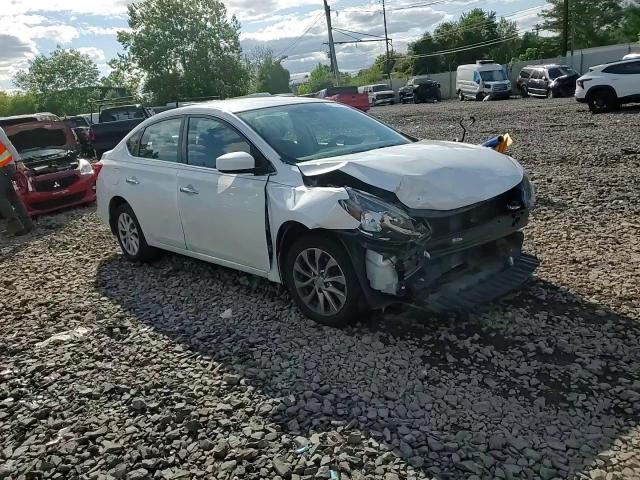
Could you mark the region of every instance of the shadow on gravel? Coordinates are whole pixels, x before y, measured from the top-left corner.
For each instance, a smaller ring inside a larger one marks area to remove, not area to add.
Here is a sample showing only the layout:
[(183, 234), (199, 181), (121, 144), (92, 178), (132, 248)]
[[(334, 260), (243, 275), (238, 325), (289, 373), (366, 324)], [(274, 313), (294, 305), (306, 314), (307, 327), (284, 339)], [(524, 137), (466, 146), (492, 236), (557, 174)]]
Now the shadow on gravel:
[[(426, 314), (401, 308), (371, 318), (368, 323), (340, 330), (319, 327), (299, 315), (282, 289), (267, 282), (179, 256), (168, 255), (153, 265), (134, 265), (115, 255), (101, 262), (95, 283), (100, 293), (126, 309), (134, 317), (196, 353), (222, 363), (278, 403), (272, 419), (293, 436), (331, 431), (347, 456), (351, 468), (374, 474), (376, 465), (370, 460), (359, 466), (357, 457), (372, 446), (388, 460), (397, 457), (436, 478), (537, 478), (570, 477), (596, 463), (606, 467), (615, 441), (639, 423), (638, 367), (640, 330), (637, 321), (617, 315), (596, 304), (588, 303), (551, 284), (538, 279), (510, 298), (472, 315), (428, 318)], [(365, 433), (366, 447), (348, 435), (353, 430)], [(231, 318), (220, 318), (223, 311), (232, 308)], [(289, 460), (294, 466), (297, 459), (293, 446)], [(339, 460), (332, 457), (332, 464), (340, 470)]]
[[(37, 221), (35, 230), (32, 232), (26, 235), (18, 237), (6, 237), (0, 234), (0, 259), (9, 257), (17, 254), (31, 243), (37, 240), (45, 238), (55, 233), (59, 230), (64, 227), (64, 223), (45, 222), (41, 223)], [(6, 221), (0, 218), (0, 231), (4, 231), (5, 227)]]

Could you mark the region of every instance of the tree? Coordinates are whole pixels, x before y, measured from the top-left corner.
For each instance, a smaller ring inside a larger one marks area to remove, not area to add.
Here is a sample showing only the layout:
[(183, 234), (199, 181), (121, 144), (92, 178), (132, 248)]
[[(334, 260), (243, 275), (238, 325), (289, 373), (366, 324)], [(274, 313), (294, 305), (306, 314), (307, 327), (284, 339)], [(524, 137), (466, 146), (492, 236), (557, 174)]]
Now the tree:
[(319, 64), (310, 72), (308, 81), (300, 85), (299, 92), (301, 94), (307, 94), (314, 93), (334, 85), (333, 75), (329, 66), (323, 64)]
[(36, 99), (38, 108), (40, 108), (61, 114), (72, 114), (87, 110), (88, 104), (96, 95), (95, 87), (98, 85), (99, 71), (97, 66), (90, 56), (73, 49), (62, 49), (59, 45), (50, 56), (40, 55), (30, 61), (28, 69), (19, 71), (12, 80), (15, 86), (33, 95)]
[[(570, 48), (575, 49), (589, 48), (614, 43), (615, 35), (623, 16), (622, 0), (570, 0), (569, 29), (568, 35)], [(542, 27), (547, 30), (562, 36), (564, 20), (564, 0), (547, 0), (551, 7), (542, 12), (541, 16), (544, 20)]]
[(102, 95), (107, 98), (111, 97), (110, 92), (118, 92), (124, 90), (129, 95), (142, 99), (142, 84), (143, 74), (135, 66), (127, 56), (119, 53), (116, 58), (111, 59), (108, 64), (111, 69), (109, 75), (101, 79), (101, 84), (105, 91)]
[(122, 44), (128, 62), (143, 73), (143, 90), (153, 95), (155, 101), (162, 103), (176, 99), (209, 96), (231, 97), (247, 93), (249, 81), (249, 73), (242, 59), (239, 38), (240, 25), (234, 15), (228, 20), (226, 8), (220, 0), (143, 0), (128, 6), (128, 24), (131, 30), (118, 32), (118, 40)]
[(33, 113), (37, 111), (37, 101), (34, 95), (30, 93), (20, 92), (7, 93), (7, 92), (0, 91), (0, 117), (7, 116)]
[(290, 75), (289, 71), (282, 66), (280, 61), (276, 61), (269, 55), (260, 66), (256, 75), (256, 92), (266, 92), (274, 94), (289, 92), (291, 87), (289, 85)]
[(623, 16), (622, 25), (618, 35), (619, 41), (624, 42), (640, 42), (640, 3), (636, 2), (635, 4), (630, 4), (624, 9)]

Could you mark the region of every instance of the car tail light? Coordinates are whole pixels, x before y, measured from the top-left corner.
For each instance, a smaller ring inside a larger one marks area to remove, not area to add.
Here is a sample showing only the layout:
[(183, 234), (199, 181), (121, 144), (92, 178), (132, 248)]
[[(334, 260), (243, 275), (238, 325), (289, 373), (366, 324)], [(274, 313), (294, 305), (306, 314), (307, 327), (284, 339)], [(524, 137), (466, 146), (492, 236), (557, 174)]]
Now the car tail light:
[(588, 78), (586, 79), (581, 79), (577, 80), (577, 84), (580, 88), (584, 88), (584, 83), (589, 81), (592, 80)]
[(96, 180), (103, 166), (103, 164), (99, 161), (92, 165), (94, 169)]

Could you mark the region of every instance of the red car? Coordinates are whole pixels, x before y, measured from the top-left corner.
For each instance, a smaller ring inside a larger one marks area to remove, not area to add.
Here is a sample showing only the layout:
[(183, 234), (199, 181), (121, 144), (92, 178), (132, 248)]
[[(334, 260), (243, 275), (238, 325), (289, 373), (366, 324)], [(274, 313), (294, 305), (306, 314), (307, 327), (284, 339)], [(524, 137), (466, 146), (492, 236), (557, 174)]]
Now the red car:
[(0, 118), (0, 124), (19, 153), (26, 170), (18, 173), (15, 182), (16, 189), (24, 202), (29, 212), (33, 216), (44, 214), (63, 208), (95, 202), (96, 196), (96, 168), (86, 159), (78, 157), (78, 145), (75, 135), (69, 127), (55, 115), (48, 113)]
[(343, 86), (339, 87), (330, 87), (319, 92), (316, 97), (331, 100), (351, 106), (360, 110), (366, 112), (370, 109), (370, 105), (368, 95), (363, 93), (359, 93), (357, 87), (353, 86)]

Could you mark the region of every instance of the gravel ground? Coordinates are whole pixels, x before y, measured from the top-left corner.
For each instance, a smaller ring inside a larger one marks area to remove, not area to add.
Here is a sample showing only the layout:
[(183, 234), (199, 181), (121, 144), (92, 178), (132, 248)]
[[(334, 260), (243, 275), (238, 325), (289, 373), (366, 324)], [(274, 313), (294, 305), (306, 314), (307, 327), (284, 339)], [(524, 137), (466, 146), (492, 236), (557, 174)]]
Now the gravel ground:
[(520, 292), (465, 317), (434, 316), (398, 308), (343, 330), (319, 327), (301, 316), (281, 289), (264, 281), (197, 261), (168, 254), (152, 265), (132, 265), (122, 258), (111, 235), (89, 207), (39, 219), (37, 232), (19, 240), (0, 240), (0, 478), (73, 478), (376, 479), (581, 478), (604, 479), (640, 478), (640, 190), (639, 109), (594, 117), (571, 99), (554, 101), (528, 99), (486, 103), (459, 102), (374, 108), (373, 114), (412, 134), (447, 140), (459, 135), (458, 118), (474, 114), (480, 120), (467, 139), (475, 143), (508, 130), (516, 140), (511, 152), (529, 168), (540, 199), (528, 230), (527, 248), (543, 259), (537, 278)]

